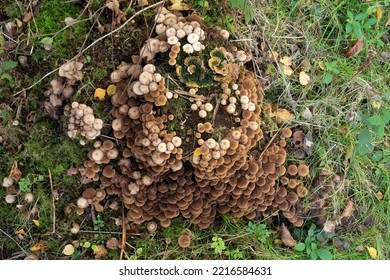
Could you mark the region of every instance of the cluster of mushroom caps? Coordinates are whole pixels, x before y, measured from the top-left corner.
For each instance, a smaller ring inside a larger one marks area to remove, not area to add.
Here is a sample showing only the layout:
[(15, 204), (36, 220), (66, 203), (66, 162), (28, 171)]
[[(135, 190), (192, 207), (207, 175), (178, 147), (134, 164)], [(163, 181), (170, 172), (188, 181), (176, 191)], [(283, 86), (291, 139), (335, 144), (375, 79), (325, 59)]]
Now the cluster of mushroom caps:
[[(245, 64), (251, 57), (230, 44), (226, 31), (219, 30), (218, 40), (208, 42), (211, 49), (203, 48), (196, 52), (181, 52), (175, 58), (175, 64), (169, 62), (173, 57), (161, 55), (165, 62), (155, 65), (149, 62), (157, 53), (169, 51), (178, 54), (174, 48), (190, 43), (189, 37), (198, 27), (201, 31), (197, 42), (208, 39), (207, 29), (197, 15), (187, 16), (161, 8), (156, 17), (158, 36), (147, 40), (139, 55), (134, 55), (131, 62), (122, 63), (111, 75), (111, 81), (116, 84), (116, 93), (111, 97), (113, 137), (125, 144), (117, 145), (113, 164), (104, 159), (110, 159), (105, 149), (95, 146), (82, 172), (92, 180), (99, 180), (101, 189), (109, 195), (120, 195), (127, 210), (126, 222), (139, 224), (157, 219), (163, 227), (169, 226), (172, 219), (180, 215), (202, 228), (210, 227), (220, 212), (232, 217), (253, 219), (271, 215), (278, 210), (294, 225), (301, 226), (303, 222), (298, 205), (299, 198), (308, 194), (302, 179), (310, 173), (306, 164), (287, 166), (287, 153), (285, 148), (292, 134), (289, 128), (284, 129), (268, 143), (261, 128), (261, 106), (263, 102), (263, 88), (253, 72), (247, 70)], [(175, 115), (175, 102), (179, 99), (185, 100), (186, 119), (179, 122), (180, 129), (172, 129), (171, 123), (178, 122)], [(167, 87), (166, 79), (158, 67), (170, 67), (176, 64), (176, 76), (171, 75), (177, 82)], [(194, 71), (191, 67), (183, 68), (183, 63), (192, 58), (194, 67), (201, 70), (193, 75), (183, 72)], [(221, 37), (225, 40), (224, 47), (215, 46), (215, 42), (221, 42)], [(202, 55), (207, 57), (206, 63), (200, 60)], [(177, 40), (170, 38), (175, 35)]]
[(48, 98), (45, 102), (45, 107), (47, 111), (52, 107), (56, 113), (52, 114), (50, 115), (58, 120), (59, 116), (58, 110), (63, 106), (65, 100), (67, 100), (71, 98), (74, 92), (73, 86), (77, 81), (81, 81), (83, 77), (83, 71), (82, 73), (83, 63), (76, 61), (69, 61), (59, 67), (58, 77), (55, 77), (50, 83), (50, 88), (44, 92), (44, 96)]
[(81, 145), (85, 145), (85, 139), (92, 140), (99, 136), (103, 127), (103, 121), (100, 119), (95, 117), (93, 113), (93, 109), (85, 104), (81, 104), (77, 102), (72, 102), (71, 106), (65, 106), (65, 111), (68, 118), (68, 131), (67, 133), (70, 138), (74, 138), (81, 137), (80, 142)]

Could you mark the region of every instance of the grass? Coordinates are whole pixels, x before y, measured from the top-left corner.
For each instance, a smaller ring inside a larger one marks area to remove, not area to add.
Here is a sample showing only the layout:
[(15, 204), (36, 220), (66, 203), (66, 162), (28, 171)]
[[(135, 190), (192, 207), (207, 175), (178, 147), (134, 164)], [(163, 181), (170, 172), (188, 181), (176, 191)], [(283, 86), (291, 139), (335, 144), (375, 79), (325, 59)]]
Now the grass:
[[(253, 51), (255, 62), (253, 66), (261, 80), (266, 83), (265, 100), (292, 111), (297, 117), (288, 125), (313, 134), (314, 152), (303, 159), (311, 166), (310, 181), (306, 183), (310, 193), (306, 205), (329, 184), (332, 191), (325, 198), (325, 219), (337, 221), (351, 199), (356, 209), (346, 225), (338, 228), (336, 236), (351, 245), (349, 250), (338, 250), (330, 240), (319, 245), (332, 253), (334, 259), (370, 259), (368, 252), (355, 251), (356, 246), (362, 245), (377, 248), (379, 259), (390, 259), (390, 220), (389, 163), (385, 157), (378, 159), (374, 157), (375, 152), (389, 150), (389, 129), (385, 127), (385, 135), (382, 140), (371, 130), (373, 151), (363, 154), (358, 151), (358, 134), (368, 126), (357, 118), (350, 120), (345, 116), (361, 112), (369, 116), (382, 115), (389, 109), (389, 100), (384, 95), (390, 91), (385, 79), (390, 63), (379, 62), (380, 54), (389, 47), (388, 27), (384, 26), (388, 16), (385, 1), (370, 2), (346, 1), (294, 1), (276, 0), (267, 5), (257, 4), (253, 21), (249, 25), (244, 24), (244, 15), (224, 2), (210, 0), (208, 8), (194, 5), (196, 1), (186, 1), (195, 7), (195, 11), (204, 15), (207, 23), (219, 25), (232, 31), (237, 41), (242, 47)], [(97, 228), (89, 214), (84, 217), (63, 213), (64, 207), (78, 198), (84, 188), (75, 178), (64, 176), (68, 167), (82, 165), (89, 147), (82, 148), (65, 136), (63, 128), (40, 112), (40, 103), (45, 85), (32, 89), (23, 111), (23, 116), (32, 111), (37, 111), (37, 121), (28, 127), (24, 120), (18, 128), (12, 125), (15, 109), (7, 120), (0, 119), (0, 136), (16, 139), (11, 146), (0, 142), (0, 179), (8, 174), (13, 161), (17, 161), (23, 177), (33, 179), (42, 174), (45, 179), (30, 186), (37, 200), (25, 207), (30, 210), (35, 206), (39, 208), (39, 228), (29, 219), (23, 219), (23, 211), (0, 200), (0, 229), (8, 233), (27, 251), (42, 239), (47, 247), (43, 252), (34, 252), (42, 258), (61, 258), (64, 245), (76, 240), (80, 243), (104, 244), (109, 237), (121, 238), (119, 234), (100, 233), (106, 231), (121, 232), (121, 226), (115, 225), (116, 211), (106, 211), (101, 216), (102, 224)], [(128, 235), (127, 258), (136, 259), (308, 259), (307, 254), (278, 245), (279, 225), (270, 219), (254, 223), (267, 225), (263, 231), (250, 229), (247, 221), (233, 221), (221, 216), (213, 229), (200, 230), (181, 218), (175, 219), (170, 227), (158, 229), (156, 233), (147, 234), (143, 225), (140, 233)], [(43, 5), (30, 28), (38, 39), (32, 58), (37, 61), (43, 58), (52, 66), (77, 54), (89, 28), (87, 20), (58, 33), (64, 26), (63, 19), (68, 16), (79, 19), (82, 6), (62, 0), (52, 0), (50, 5)], [(102, 59), (94, 58), (97, 49), (90, 52), (91, 64), (85, 66), (86, 84), (75, 94), (75, 99), (92, 103), (99, 117), (105, 119), (108, 114), (107, 106), (92, 99), (93, 87), (106, 86), (109, 74), (116, 65), (140, 45), (133, 33), (130, 41), (136, 41), (131, 50), (123, 50), (113, 61), (114, 46), (122, 37), (104, 41), (107, 51)], [(364, 46), (361, 52), (347, 59), (344, 54), (356, 39), (356, 34), (346, 32), (349, 11), (354, 15), (364, 13), (376, 19), (376, 7), (383, 9), (383, 17), (377, 24), (362, 30)], [(280, 56), (292, 56), (293, 66), (298, 72), (304, 59), (312, 66), (306, 71), (311, 78), (309, 85), (301, 86), (297, 73), (287, 76), (281, 73), (278, 65), (270, 60), (267, 51), (276, 52)], [(21, 250), (16, 243), (0, 232), (0, 258), (10, 258)], [(57, 214), (56, 224), (58, 235), (47, 236), (53, 227), (52, 202), (48, 172), (50, 168), (54, 186), (61, 198), (56, 202)], [(16, 6), (15, 1), (5, 1), (1, 6), (9, 18), (21, 18), (24, 7)], [(193, 243), (189, 249), (181, 249), (176, 241), (183, 230), (191, 230)], [(80, 246), (74, 259), (94, 259), (93, 249)], [(38, 41), (48, 36), (54, 37), (52, 51), (46, 52)], [(216, 254), (212, 246), (214, 236), (222, 238), (226, 249)], [(78, 222), (85, 231), (75, 235), (68, 233), (72, 222)], [(119, 251), (110, 250), (106, 258), (119, 259)], [(325, 180), (316, 185), (317, 178), (325, 169), (328, 174)], [(314, 220), (308, 218), (303, 228), (304, 237)], [(100, 9), (104, 1), (90, 1), (94, 10)], [(302, 114), (307, 107), (312, 113), (312, 119), (305, 119)], [(17, 237), (15, 231), (24, 228), (26, 236)], [(149, 14), (143, 19), (137, 19), (137, 23), (143, 23), (154, 16)], [(345, 179), (338, 183), (332, 183), (335, 174)], [(177, 98), (177, 110), (181, 110), (184, 101)], [(18, 190), (17, 198), (22, 203), (24, 193)], [(30, 80), (46, 73), (38, 68), (39, 75), (29, 76)], [(6, 195), (6, 188), (0, 188), (0, 198)], [(300, 160), (292, 154), (288, 160), (292, 162)], [(333, 76), (330, 83), (325, 78), (329, 72)], [(8, 103), (8, 96), (0, 99), (0, 103)], [(380, 102), (380, 108), (374, 107), (372, 101)], [(363, 71), (358, 71), (362, 65), (370, 65)], [(383, 193), (384, 197), (378, 200), (377, 192)], [(110, 22), (111, 18), (103, 17), (102, 21)], [(66, 13), (59, 12), (65, 4)], [(92, 32), (92, 39), (100, 35)], [(370, 60), (371, 52), (377, 54)], [(143, 34), (140, 28), (135, 34)], [(334, 65), (332, 70), (326, 63)], [(128, 29), (122, 35), (130, 34)]]

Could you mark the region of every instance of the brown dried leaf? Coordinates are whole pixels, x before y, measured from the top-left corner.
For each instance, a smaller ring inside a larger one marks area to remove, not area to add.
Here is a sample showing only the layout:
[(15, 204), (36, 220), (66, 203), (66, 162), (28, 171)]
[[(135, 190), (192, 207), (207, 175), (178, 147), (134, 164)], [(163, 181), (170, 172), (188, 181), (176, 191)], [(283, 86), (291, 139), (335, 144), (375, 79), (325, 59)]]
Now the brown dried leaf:
[(360, 38), (358, 38), (355, 44), (345, 53), (345, 57), (349, 57), (355, 55), (362, 50), (363, 46), (363, 40)]
[(298, 147), (302, 147), (304, 143), (304, 139), (305, 137), (304, 133), (300, 130), (298, 130), (293, 133), (293, 143), (298, 149)]
[(16, 181), (16, 182), (20, 180), (22, 173), (18, 168), (18, 164), (15, 160), (14, 162), (11, 169), (9, 176), (10, 177)]
[(340, 224), (343, 219), (347, 219), (351, 217), (355, 209), (354, 204), (355, 203), (351, 200), (349, 200), (346, 207), (342, 213), (339, 220), (339, 222)]
[(280, 64), (281, 63), (286, 66), (291, 66), (292, 64), (292, 58), (287, 56), (283, 56), (280, 60)]
[(348, 250), (350, 246), (348, 242), (345, 242), (340, 239), (336, 237), (335, 236), (332, 240), (333, 243), (337, 249), (342, 250)]
[(291, 76), (294, 72), (294, 70), (289, 66), (282, 64), (280, 64), (280, 66), (283, 72), (286, 76)]
[(310, 80), (310, 76), (303, 71), (302, 70), (299, 74), (299, 80), (300, 84), (305, 86), (305, 85), (309, 84)]
[(288, 111), (289, 110), (283, 109), (277, 109), (274, 113), (273, 111), (273, 115), (276, 119), (276, 122), (279, 123), (283, 123), (292, 119), (296, 116)]
[(171, 0), (171, 2), (173, 5), (168, 7), (169, 10), (174, 11), (189, 10), (190, 8), (191, 7), (187, 4), (183, 3), (183, 0)]
[(323, 228), (324, 233), (329, 234), (329, 233), (333, 233), (334, 232), (336, 227), (336, 223), (333, 221), (329, 220), (325, 222)]
[(24, 14), (22, 21), (26, 23), (30, 21), (32, 18), (32, 13), (30, 12), (28, 12)]
[(104, 245), (97, 245), (93, 252), (95, 256), (95, 258), (98, 258), (96, 259), (103, 257), (108, 254), (108, 252)]
[(297, 243), (297, 241), (293, 238), (291, 234), (287, 228), (284, 224), (285, 223), (282, 223), (281, 228), (281, 239), (284, 245), (288, 247), (294, 247)]

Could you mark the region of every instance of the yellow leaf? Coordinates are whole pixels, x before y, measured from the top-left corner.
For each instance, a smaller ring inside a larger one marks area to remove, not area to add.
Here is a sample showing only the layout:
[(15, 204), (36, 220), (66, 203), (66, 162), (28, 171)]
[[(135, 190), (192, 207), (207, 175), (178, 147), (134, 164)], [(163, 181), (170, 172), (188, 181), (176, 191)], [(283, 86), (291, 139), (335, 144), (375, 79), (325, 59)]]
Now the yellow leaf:
[(116, 86), (114, 85), (109, 85), (107, 89), (107, 95), (110, 96), (111, 96), (116, 93)]
[(95, 90), (94, 97), (100, 99), (98, 100), (103, 100), (105, 96), (106, 92), (105, 90), (101, 88), (98, 88)]
[(193, 156), (197, 157), (201, 155), (200, 150), (200, 148), (198, 148), (194, 150), (194, 152)]
[(371, 247), (366, 247), (372, 259), (376, 259), (377, 257), (377, 250), (375, 248)]
[(38, 228), (40, 224), (39, 220), (33, 220), (35, 219), (32, 220), (34, 224), (35, 224)]
[(384, 196), (382, 192), (378, 192), (377, 191), (376, 196), (378, 200), (383, 200)]
[(284, 109), (277, 109), (274, 113), (273, 111), (273, 115), (276, 119), (276, 122), (279, 123), (283, 123), (294, 118), (295, 117), (294, 114), (290, 113), (288, 110)]
[(306, 85), (310, 82), (310, 76), (308, 75), (303, 71), (302, 70), (299, 74), (299, 80), (300, 84), (305, 86)]
[(318, 67), (319, 66), (321, 70), (325, 71), (326, 69), (325, 65), (323, 61), (319, 61), (318, 63)]
[(294, 73), (293, 69), (289, 66), (283, 65), (285, 64), (280, 64), (281, 68), (286, 76), (290, 76)]
[(281, 63), (286, 66), (291, 66), (292, 64), (292, 58), (287, 56), (283, 56), (280, 60), (280, 64)]
[(183, 0), (171, 0), (171, 2), (173, 5), (168, 7), (169, 10), (174, 11), (189, 10), (190, 8), (191, 7), (187, 4), (183, 3), (182, 4)]
[(16, 230), (15, 234), (21, 234), (27, 236), (26, 231), (25, 233), (24, 229), (21, 229), (17, 231)]
[(375, 109), (379, 109), (381, 107), (381, 103), (378, 101), (372, 101), (371, 105), (372, 103), (372, 105)]
[(41, 242), (39, 242), (30, 248), (30, 251), (34, 252), (35, 251), (39, 251), (44, 249), (45, 247), (45, 245)]
[(64, 248), (62, 252), (63, 254), (67, 256), (71, 256), (74, 252), (74, 246), (71, 244), (67, 244)]
[(377, 25), (380, 21), (382, 17), (383, 13), (382, 9), (380, 8), (382, 7), (377, 7), (376, 12), (377, 18), (376, 23)]

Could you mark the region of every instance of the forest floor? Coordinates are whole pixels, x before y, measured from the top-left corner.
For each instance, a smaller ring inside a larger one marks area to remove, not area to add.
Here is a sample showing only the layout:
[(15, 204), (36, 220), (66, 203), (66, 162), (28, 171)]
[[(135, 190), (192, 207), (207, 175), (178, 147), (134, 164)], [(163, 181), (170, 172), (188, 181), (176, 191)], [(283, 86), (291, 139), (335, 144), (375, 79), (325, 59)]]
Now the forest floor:
[[(253, 54), (251, 65), (260, 81), (265, 85), (264, 98), (268, 104), (287, 109), (291, 117), (282, 125), (301, 130), (305, 147), (288, 155), (290, 161), (304, 160), (310, 168), (310, 176), (304, 186), (308, 189), (307, 204), (313, 196), (320, 197), (320, 206), (307, 214), (302, 227), (296, 228), (275, 215), (272, 224), (266, 220), (232, 220), (222, 214), (209, 229), (202, 230), (185, 218), (176, 217), (168, 228), (160, 227), (151, 234), (143, 224), (136, 232), (127, 232), (123, 249), (113, 248), (106, 241), (123, 241), (121, 200), (105, 200), (105, 210), (100, 213), (89, 210), (82, 215), (67, 211), (87, 187), (77, 176), (67, 176), (68, 168), (81, 166), (86, 159), (91, 143), (84, 146), (67, 136), (63, 112), (49, 106), (44, 94), (61, 65), (72, 59), (81, 57), (84, 64), (82, 81), (77, 83), (71, 101), (88, 104), (104, 123), (102, 135), (110, 135), (110, 99), (99, 100), (93, 96), (97, 88), (107, 89), (111, 85), (110, 75), (122, 61), (129, 62), (152, 33), (157, 1), (150, 1), (145, 7), (132, 0), (111, 1), (99, 0), (76, 1), (62, 0), (3, 0), (0, 5), (0, 179), (15, 177), (13, 187), (0, 187), (0, 259), (245, 259), (390, 259), (390, 140), (389, 135), (390, 109), (389, 1), (316, 1), (306, 0), (216, 1), (189, 0), (184, 2), (210, 26), (218, 26), (231, 32), (230, 40)], [(184, 232), (192, 237), (191, 247), (179, 247), (178, 238)], [(286, 246), (286, 230), (290, 233), (295, 246)], [(70, 231), (75, 224), (81, 227), (76, 235)], [(26, 194), (33, 195), (32, 203), (27, 201)], [(170, 1), (161, 1), (168, 8)], [(120, 13), (113, 8), (117, 3)], [(16, 201), (6, 203), (6, 198)]]

